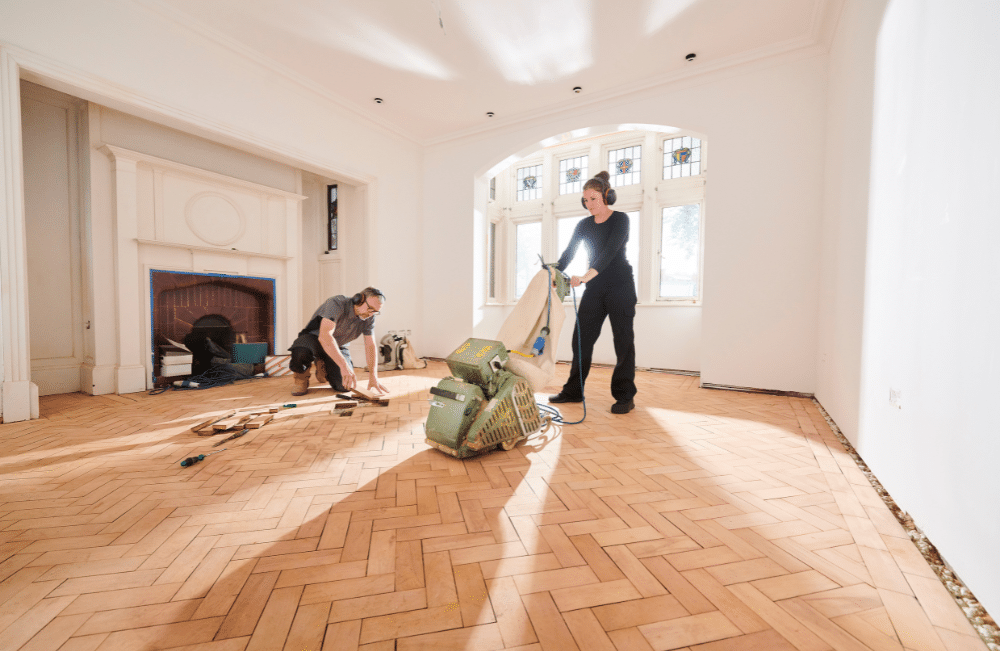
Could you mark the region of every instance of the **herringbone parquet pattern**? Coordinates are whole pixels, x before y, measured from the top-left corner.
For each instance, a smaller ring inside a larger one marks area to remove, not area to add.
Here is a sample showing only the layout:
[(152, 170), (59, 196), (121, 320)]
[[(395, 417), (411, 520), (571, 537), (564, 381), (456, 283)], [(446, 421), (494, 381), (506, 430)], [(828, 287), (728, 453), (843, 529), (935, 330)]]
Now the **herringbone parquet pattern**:
[[(30, 650), (379, 651), (531, 649), (567, 651), (692, 649), (967, 651), (986, 648), (808, 400), (704, 390), (690, 377), (640, 372), (637, 410), (623, 417), (609, 414), (608, 370), (594, 369), (584, 424), (550, 430), (513, 450), (462, 462), (425, 448), (423, 430), (429, 388), (448, 371), (440, 362), (423, 371), (386, 374), (394, 396), (388, 407), (360, 406), (348, 417), (331, 411), (331, 390), (317, 389), (267, 425), (225, 445), (228, 449), (186, 469), (177, 464), (184, 456), (211, 451), (217, 437), (199, 438), (189, 428), (213, 414), (290, 401), (288, 378), (261, 380), (207, 391), (96, 397), (76, 394), (43, 398), (41, 421), (0, 425), (0, 648)], [(573, 404), (562, 410), (572, 419), (581, 409)]]

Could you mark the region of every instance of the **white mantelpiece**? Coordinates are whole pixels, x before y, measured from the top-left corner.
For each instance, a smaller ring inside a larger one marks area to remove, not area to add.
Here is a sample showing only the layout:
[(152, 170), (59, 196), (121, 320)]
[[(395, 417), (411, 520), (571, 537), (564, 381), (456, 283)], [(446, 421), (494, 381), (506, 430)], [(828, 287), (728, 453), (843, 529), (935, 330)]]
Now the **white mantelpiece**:
[(116, 287), (94, 290), (107, 292), (107, 303), (96, 297), (97, 304), (115, 305), (118, 336), (113, 388), (95, 386), (95, 393), (128, 393), (152, 388), (150, 270), (232, 274), (274, 278), (276, 293), (275, 346), (280, 351), (289, 345), (298, 327), (301, 289), (300, 254), (302, 196), (109, 145), (101, 148), (112, 159), (114, 183), (114, 271)]

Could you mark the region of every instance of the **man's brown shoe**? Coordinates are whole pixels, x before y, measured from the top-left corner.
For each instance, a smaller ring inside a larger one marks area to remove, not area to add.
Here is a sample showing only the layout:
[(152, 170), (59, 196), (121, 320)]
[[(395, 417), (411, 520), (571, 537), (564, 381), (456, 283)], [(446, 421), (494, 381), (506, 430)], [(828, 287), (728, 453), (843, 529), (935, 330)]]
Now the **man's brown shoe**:
[(321, 359), (317, 359), (314, 361), (315, 369), (315, 376), (318, 384), (325, 384), (328, 382), (326, 373), (325, 362)]
[(307, 371), (302, 373), (293, 372), (293, 389), (291, 393), (294, 396), (301, 396), (306, 394), (308, 390), (310, 376), (307, 368)]

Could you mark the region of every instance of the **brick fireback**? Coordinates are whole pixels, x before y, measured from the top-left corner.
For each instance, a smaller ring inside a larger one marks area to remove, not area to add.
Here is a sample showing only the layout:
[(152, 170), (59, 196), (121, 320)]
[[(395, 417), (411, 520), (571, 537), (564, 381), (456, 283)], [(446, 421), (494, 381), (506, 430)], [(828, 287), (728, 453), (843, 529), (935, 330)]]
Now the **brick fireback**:
[(228, 320), (237, 334), (245, 333), (247, 342), (269, 343), (268, 353), (273, 355), (274, 337), (274, 280), (262, 278), (158, 271), (151, 271), (151, 292), (153, 303), (153, 346), (167, 343), (166, 339), (180, 342), (190, 332), (195, 321), (204, 316), (214, 314), (223, 316)]

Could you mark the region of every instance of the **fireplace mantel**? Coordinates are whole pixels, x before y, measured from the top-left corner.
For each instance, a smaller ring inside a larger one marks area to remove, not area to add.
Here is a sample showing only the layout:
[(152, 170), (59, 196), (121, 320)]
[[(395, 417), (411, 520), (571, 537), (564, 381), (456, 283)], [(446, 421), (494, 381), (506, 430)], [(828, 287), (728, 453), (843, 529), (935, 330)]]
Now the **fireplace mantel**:
[(268, 258), (278, 260), (292, 260), (290, 256), (259, 253), (234, 249), (227, 250), (217, 247), (208, 247), (151, 240), (137, 238), (137, 242), (142, 245), (153, 245), (195, 251), (210, 252), (214, 254), (228, 255), (247, 258), (248, 257), (255, 257)]
[(152, 269), (193, 273), (218, 273), (274, 279), (276, 296), (275, 349), (286, 348), (300, 326), (301, 298), (301, 203), (304, 196), (117, 147), (106, 146), (101, 149), (112, 159), (114, 182), (114, 259), (117, 286), (109, 289), (108, 304), (117, 305), (117, 339), (114, 359), (94, 360), (94, 393), (128, 393), (153, 388), (153, 354), (149, 333), (151, 329), (149, 273)]

